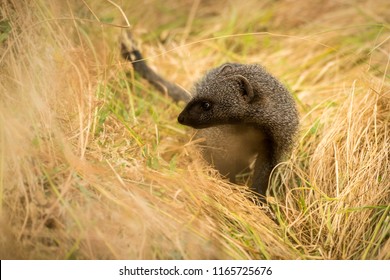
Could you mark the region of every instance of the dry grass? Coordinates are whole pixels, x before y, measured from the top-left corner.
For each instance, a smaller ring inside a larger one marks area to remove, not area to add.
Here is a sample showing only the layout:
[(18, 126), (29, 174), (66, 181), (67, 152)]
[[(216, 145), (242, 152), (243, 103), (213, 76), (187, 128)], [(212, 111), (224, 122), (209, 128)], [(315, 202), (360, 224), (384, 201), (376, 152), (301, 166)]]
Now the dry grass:
[[(23, 1), (7, 0), (0, 7), (0, 258), (5, 259), (210, 259), (390, 259), (390, 155), (390, 84), (389, 80), (390, 28), (389, 1), (315, 1), (299, 4), (295, 1), (247, 1), (240, 6), (219, 1), (210, 2), (190, 1), (147, 1), (142, 5), (124, 1), (116, 6), (110, 1)], [(117, 39), (126, 22), (125, 16), (143, 42), (143, 48), (149, 59), (165, 75), (187, 88), (208, 69), (225, 61), (255, 62), (263, 64), (294, 92), (301, 114), (301, 133), (292, 157), (276, 169), (273, 176), (268, 208), (259, 208), (253, 201), (254, 197), (245, 186), (233, 185), (223, 180), (201, 160), (190, 130), (177, 124), (176, 119), (182, 104), (174, 104), (135, 76), (129, 65), (120, 59)]]

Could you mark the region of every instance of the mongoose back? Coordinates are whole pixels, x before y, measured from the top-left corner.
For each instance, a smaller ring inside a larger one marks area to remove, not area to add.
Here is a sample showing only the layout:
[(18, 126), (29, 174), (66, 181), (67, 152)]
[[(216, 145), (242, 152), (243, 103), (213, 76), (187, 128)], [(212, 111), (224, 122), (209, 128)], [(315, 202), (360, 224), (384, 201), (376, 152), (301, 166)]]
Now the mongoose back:
[(195, 86), (191, 100), (185, 91), (157, 75), (142, 59), (142, 55), (136, 48), (134, 44), (130, 45), (122, 42), (122, 56), (133, 63), (134, 69), (153, 84), (156, 82), (149, 79), (150, 77), (158, 76), (158, 83), (170, 94), (169, 87), (175, 88), (173, 99), (188, 102), (178, 117), (179, 123), (198, 129), (197, 137), (205, 138), (205, 145), (203, 149), (203, 154), (206, 160), (213, 165), (223, 175), (228, 177), (230, 181), (235, 182), (236, 175), (250, 166), (251, 162), (255, 159), (252, 189), (265, 196), (267, 190), (269, 177), (272, 170), (291, 149), (298, 127), (299, 119), (294, 100), (286, 88), (260, 65), (252, 64), (227, 63), (209, 71)]

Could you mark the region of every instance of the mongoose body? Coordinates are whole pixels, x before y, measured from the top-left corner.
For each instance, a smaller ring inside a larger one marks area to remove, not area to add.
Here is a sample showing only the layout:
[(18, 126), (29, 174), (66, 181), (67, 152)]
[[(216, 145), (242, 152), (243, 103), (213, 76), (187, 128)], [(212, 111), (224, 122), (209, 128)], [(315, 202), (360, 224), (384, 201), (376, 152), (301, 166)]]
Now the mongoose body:
[[(191, 99), (185, 91), (157, 75), (144, 61), (139, 61), (143, 58), (135, 45), (122, 42), (122, 55), (133, 63), (134, 69), (162, 91), (167, 91), (175, 100), (184, 100), (187, 104), (178, 117), (179, 123), (198, 129), (197, 137), (204, 138), (203, 152), (205, 159), (209, 162), (223, 175), (235, 183), (236, 175), (248, 168), (253, 160), (255, 160), (252, 189), (265, 196), (271, 171), (291, 149), (298, 126), (298, 115), (293, 98), (285, 87), (262, 67), (254, 64), (227, 63), (209, 71), (195, 86)], [(170, 94), (170, 89), (174, 94)]]
[(268, 185), (269, 175), (274, 167), (291, 148), (298, 126), (298, 115), (293, 98), (284, 86), (275, 78), (258, 65), (252, 64), (227, 63), (210, 71), (195, 86), (194, 95), (179, 116), (178, 121), (183, 124), (199, 129), (198, 136), (206, 138), (205, 154), (210, 162), (223, 174), (228, 176), (234, 183), (236, 175), (247, 168), (256, 156), (252, 188), (264, 196)]

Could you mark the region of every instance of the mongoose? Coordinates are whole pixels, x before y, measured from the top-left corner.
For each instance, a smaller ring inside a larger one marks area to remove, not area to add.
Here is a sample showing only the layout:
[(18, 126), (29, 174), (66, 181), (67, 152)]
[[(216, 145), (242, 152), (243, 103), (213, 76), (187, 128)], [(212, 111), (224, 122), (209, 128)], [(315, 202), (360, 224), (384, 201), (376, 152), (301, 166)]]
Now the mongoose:
[(227, 63), (211, 70), (196, 84), (191, 98), (185, 91), (157, 75), (144, 61), (134, 42), (122, 40), (122, 56), (133, 63), (135, 71), (154, 85), (161, 91), (166, 91), (175, 101), (182, 100), (188, 103), (178, 117), (179, 123), (198, 129), (197, 138), (205, 138), (204, 157), (210, 163), (223, 175), (228, 177), (230, 181), (235, 182), (236, 175), (250, 166), (251, 162), (255, 157), (253, 184), (251, 188), (261, 195), (265, 196), (271, 171), (291, 149), (298, 127), (299, 119), (294, 100), (286, 88), (260, 65), (253, 64)]

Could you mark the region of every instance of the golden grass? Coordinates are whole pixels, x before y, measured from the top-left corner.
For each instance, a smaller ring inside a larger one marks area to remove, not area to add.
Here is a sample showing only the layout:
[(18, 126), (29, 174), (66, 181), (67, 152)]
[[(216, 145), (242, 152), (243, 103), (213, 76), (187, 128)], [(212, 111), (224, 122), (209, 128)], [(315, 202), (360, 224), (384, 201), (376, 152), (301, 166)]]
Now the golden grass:
[[(389, 60), (390, 48), (389, 1), (344, 1), (313, 1), (303, 4), (291, 1), (248, 1), (240, 6), (217, 1), (207, 4), (197, 1), (164, 2), (148, 0), (145, 5), (107, 1), (19, 1), (7, 0), (0, 7), (0, 258), (8, 259), (249, 259), (390, 259), (390, 175), (390, 105)], [(190, 129), (177, 124), (176, 118), (183, 104), (174, 104), (137, 77), (119, 55), (118, 35), (130, 23), (151, 63), (163, 74), (187, 88), (208, 69), (227, 60), (263, 64), (289, 87), (296, 97), (301, 116), (301, 133), (291, 158), (276, 169), (272, 178), (268, 207), (256, 207), (253, 196), (246, 187), (228, 183), (202, 161)]]

